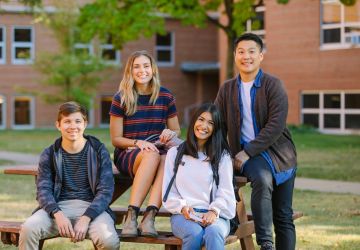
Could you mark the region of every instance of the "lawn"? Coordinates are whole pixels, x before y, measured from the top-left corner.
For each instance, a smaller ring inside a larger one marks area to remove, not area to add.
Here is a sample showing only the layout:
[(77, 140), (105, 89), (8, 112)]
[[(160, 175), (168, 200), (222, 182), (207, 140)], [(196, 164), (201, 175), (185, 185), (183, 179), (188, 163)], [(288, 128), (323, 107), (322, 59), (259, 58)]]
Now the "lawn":
[[(297, 128), (293, 128), (292, 132), (298, 153), (298, 169), (297, 176), (302, 177), (318, 178), (322, 179), (352, 181), (360, 182), (360, 135), (326, 135), (318, 133), (308, 129)], [(33, 130), (23, 131), (5, 130), (0, 133), (0, 150), (24, 152), (36, 154), (40, 154), (44, 147), (49, 146), (60, 133), (54, 129), (52, 130)], [(111, 144), (108, 129), (87, 129), (86, 133), (96, 136), (103, 141), (111, 153), (113, 152), (113, 147)]]
[(298, 168), (297, 177), (304, 177), (324, 179), (360, 182), (360, 135), (328, 135), (322, 134), (309, 130), (293, 130), (293, 136), (296, 146), (298, 154)]
[[(302, 250), (306, 249), (311, 250), (340, 249), (338, 250), (360, 250), (360, 197), (355, 195), (335, 194), (296, 190), (294, 194), (294, 209), (304, 212), (304, 216), (295, 222), (297, 230), (297, 249)], [(29, 216), (37, 204), (35, 200), (35, 186), (33, 177), (29, 176), (17, 176), (5, 175), (0, 171), (0, 220), (11, 220), (22, 221)], [(92, 245), (88, 241), (74, 245), (66, 239), (57, 239), (46, 242), (45, 249), (92, 249)], [(162, 219), (158, 218), (157, 223), (157, 229), (169, 229), (169, 224), (168, 219)], [(121, 250), (139, 249), (140, 244), (121, 243)], [(143, 250), (157, 249), (163, 249), (163, 246), (151, 245), (140, 245)], [(126, 195), (117, 201), (115, 205), (126, 206), (128, 196)], [(245, 189), (245, 197), (247, 204), (249, 200), (250, 190), (247, 186)], [(232, 244), (225, 249), (239, 249), (239, 244)], [(16, 249), (15, 247), (5, 246), (0, 243), (0, 249)]]
[[(294, 195), (294, 208), (305, 213), (304, 217), (296, 221), (297, 233), (297, 249), (309, 249), (314, 250), (331, 249), (350, 250), (360, 249), (360, 197), (355, 195), (312, 192), (295, 190)], [(360, 181), (360, 136), (346, 136), (324, 135), (309, 130), (293, 129), (293, 136), (298, 152), (298, 176), (328, 179), (355, 181)], [(22, 221), (31, 214), (32, 209), (36, 208), (34, 179), (30, 176), (8, 176), (0, 172), (0, 220), (13, 220)], [(5, 130), (0, 133), (0, 150), (14, 151), (39, 154), (45, 146), (50, 145), (59, 134), (57, 130), (43, 130), (17, 131)], [(45, 249), (92, 249), (92, 244), (88, 241), (74, 245), (65, 239), (57, 239), (46, 242)], [(99, 137), (106, 145), (110, 152), (114, 151), (110, 142), (108, 129), (88, 129), (87, 133)], [(169, 229), (168, 219), (157, 219), (157, 229)], [(140, 245), (127, 243), (121, 243), (121, 249), (138, 249)], [(158, 249), (163, 249), (163, 247), (154, 245), (142, 245), (143, 250)], [(127, 195), (117, 201), (115, 205), (126, 206)], [(245, 190), (245, 199), (249, 200), (250, 190), (247, 186)], [(0, 249), (16, 249), (15, 247), (6, 246), (0, 244)], [(234, 244), (227, 247), (227, 249), (239, 249), (239, 245)], [(0, 161), (0, 165), (8, 165), (8, 161)]]

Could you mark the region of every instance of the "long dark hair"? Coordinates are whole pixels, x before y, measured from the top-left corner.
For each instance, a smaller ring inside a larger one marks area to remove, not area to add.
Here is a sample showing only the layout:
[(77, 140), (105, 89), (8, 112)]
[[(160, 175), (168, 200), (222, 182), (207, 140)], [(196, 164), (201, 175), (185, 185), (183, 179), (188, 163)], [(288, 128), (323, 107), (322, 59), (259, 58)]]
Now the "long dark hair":
[(211, 135), (206, 142), (204, 146), (207, 159), (210, 163), (213, 171), (215, 181), (218, 186), (219, 181), (219, 177), (218, 172), (219, 164), (223, 155), (230, 152), (229, 146), (226, 140), (221, 114), (215, 104), (209, 103), (205, 103), (200, 106), (196, 111), (192, 117), (187, 133), (187, 138), (185, 142), (178, 147), (179, 155), (175, 161), (175, 165), (178, 165), (180, 162), (183, 154), (189, 155), (195, 158), (198, 158), (198, 153), (199, 149), (198, 146), (197, 139), (194, 132), (194, 126), (198, 118), (202, 113), (207, 112), (211, 114), (214, 126), (213, 131)]

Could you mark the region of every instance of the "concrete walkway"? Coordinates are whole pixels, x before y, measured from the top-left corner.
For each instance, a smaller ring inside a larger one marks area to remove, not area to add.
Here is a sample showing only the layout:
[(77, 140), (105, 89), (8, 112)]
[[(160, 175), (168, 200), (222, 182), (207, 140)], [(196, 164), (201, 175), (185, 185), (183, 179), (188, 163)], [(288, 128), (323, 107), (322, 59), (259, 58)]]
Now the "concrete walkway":
[[(315, 179), (306, 178), (302, 178), (298, 177), (295, 181), (295, 188), (302, 190), (310, 190), (323, 192), (342, 193), (348, 193), (353, 194), (360, 195), (360, 183), (354, 182), (334, 181)], [(0, 151), (0, 159), (3, 160), (13, 161), (17, 165), (37, 165), (39, 161), (39, 157), (38, 155), (19, 153), (3, 151)], [(0, 170), (1, 169), (5, 168), (9, 166), (0, 166)]]

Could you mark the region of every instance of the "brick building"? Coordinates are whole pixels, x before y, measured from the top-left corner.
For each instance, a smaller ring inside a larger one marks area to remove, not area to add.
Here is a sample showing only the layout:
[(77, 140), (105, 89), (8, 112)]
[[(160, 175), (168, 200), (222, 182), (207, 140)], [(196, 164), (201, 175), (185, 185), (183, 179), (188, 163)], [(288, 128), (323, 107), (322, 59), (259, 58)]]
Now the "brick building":
[[(336, 0), (292, 0), (286, 5), (278, 5), (275, 0), (265, 0), (265, 5), (257, 8), (257, 17), (262, 23), (260, 30), (252, 30), (264, 38), (266, 45), (263, 69), (268, 72), (282, 79), (287, 89), (289, 97), (289, 109), (288, 124), (309, 124), (329, 133), (360, 133), (360, 0), (354, 7), (345, 7)], [(211, 25), (204, 29), (182, 26), (176, 20), (166, 19), (167, 36), (155, 36), (148, 40), (141, 40), (127, 44), (121, 52), (111, 51), (111, 45), (102, 45), (97, 50), (107, 50), (115, 63), (123, 66), (128, 55), (134, 50), (146, 49), (153, 53), (158, 60), (162, 84), (168, 88), (176, 95), (178, 108), (181, 122), (186, 122), (189, 112), (196, 103), (213, 100), (219, 86), (225, 79), (225, 62), (226, 44), (224, 34)], [(0, 128), (28, 128), (53, 126), (55, 108), (48, 105), (38, 98), (21, 94), (15, 86), (34, 89), (42, 87), (39, 83), (40, 76), (32, 67), (31, 63), (16, 59), (16, 51), (28, 51), (32, 59), (42, 51), (56, 51), (56, 43), (49, 30), (37, 24), (32, 24), (30, 16), (23, 13), (23, 8), (12, 5), (12, 2), (0, 5), (3, 10), (0, 15)], [(94, 127), (107, 126), (108, 122), (107, 112), (111, 98), (117, 89), (122, 75), (122, 67), (109, 75), (99, 88), (91, 113), (91, 122)], [(78, 44), (79, 48), (94, 50), (92, 46)], [(251, 19), (247, 24), (247, 30), (251, 32)]]
[[(355, 6), (345, 7), (336, 0), (290, 0), (287, 5), (280, 5), (274, 0), (265, 0), (265, 5), (257, 9), (258, 19), (263, 20), (262, 30), (253, 31), (264, 37), (266, 49), (262, 66), (264, 70), (280, 78), (284, 83), (288, 92), (289, 100), (288, 124), (306, 124), (311, 125), (326, 133), (360, 133), (360, 1), (358, 0)], [(224, 81), (225, 69), (221, 66), (220, 73), (220, 81)], [(220, 64), (225, 65), (225, 56), (220, 50)], [(222, 33), (220, 39), (224, 39)]]
[[(217, 32), (216, 26), (210, 25), (204, 29), (183, 26), (177, 21), (167, 17), (166, 22), (167, 35), (161, 36), (157, 35), (149, 39), (142, 39), (129, 43), (120, 51), (115, 51), (111, 44), (76, 44), (75, 48), (81, 50), (88, 50), (89, 53), (106, 54), (116, 69), (106, 72), (106, 76), (98, 89), (96, 97), (93, 101), (93, 107), (90, 113), (90, 125), (94, 127), (108, 127), (109, 119), (108, 113), (113, 94), (117, 91), (121, 79), (124, 66), (128, 57), (133, 51), (145, 49), (154, 55), (157, 60), (160, 72), (161, 83), (175, 94), (180, 118), (182, 122), (187, 120), (188, 114), (195, 104), (207, 101), (211, 101), (215, 98), (219, 83), (219, 74)], [(27, 129), (49, 127), (53, 127), (56, 113), (56, 105), (50, 105), (46, 103), (39, 97), (27, 94), (24, 90), (54, 91), (45, 88), (40, 83), (42, 75), (33, 68), (33, 61), (41, 52), (55, 52), (58, 47), (57, 43), (50, 30), (38, 23), (33, 23), (32, 16), (26, 13), (26, 8), (13, 1), (0, 3), (0, 95), (0, 129), (10, 128), (15, 129)]]

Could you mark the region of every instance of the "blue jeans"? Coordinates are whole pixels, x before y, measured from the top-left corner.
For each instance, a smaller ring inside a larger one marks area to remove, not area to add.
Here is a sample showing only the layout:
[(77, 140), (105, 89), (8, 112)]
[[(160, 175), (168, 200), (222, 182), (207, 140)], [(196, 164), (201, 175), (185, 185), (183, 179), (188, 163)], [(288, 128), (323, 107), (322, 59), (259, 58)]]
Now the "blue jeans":
[(191, 220), (187, 220), (184, 216), (179, 214), (176, 214), (171, 216), (171, 225), (173, 234), (177, 237), (181, 238), (183, 243), (182, 246), (182, 250), (200, 250), (204, 243), (207, 250), (220, 250), (224, 248), (225, 239), (229, 233), (230, 227), (229, 220), (219, 218), (212, 224), (206, 227), (203, 227), (197, 223)]
[(295, 175), (284, 183), (277, 186), (275, 183), (269, 166), (265, 159), (261, 156), (257, 156), (249, 159), (246, 163), (243, 171), (243, 175), (246, 176), (251, 183), (252, 190), (251, 197), (251, 210), (252, 210), (255, 227), (256, 239), (259, 246), (266, 242), (273, 242), (272, 233), (272, 224), (274, 224), (276, 250), (291, 250), (295, 249), (296, 237), (295, 226), (292, 217), (293, 212), (292, 207), (292, 201)]

